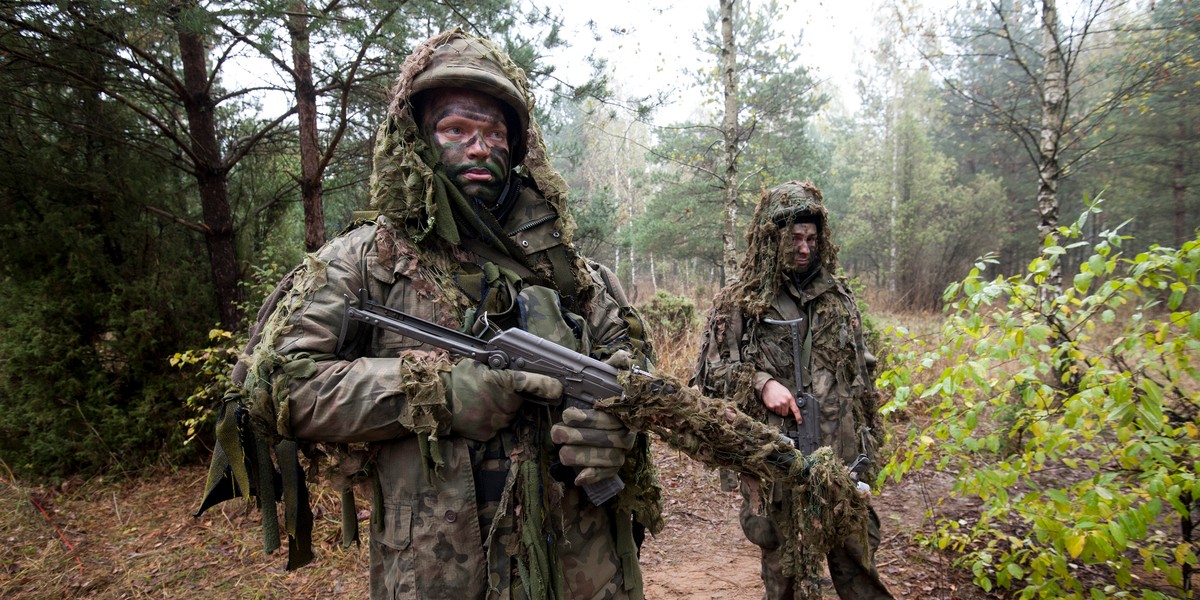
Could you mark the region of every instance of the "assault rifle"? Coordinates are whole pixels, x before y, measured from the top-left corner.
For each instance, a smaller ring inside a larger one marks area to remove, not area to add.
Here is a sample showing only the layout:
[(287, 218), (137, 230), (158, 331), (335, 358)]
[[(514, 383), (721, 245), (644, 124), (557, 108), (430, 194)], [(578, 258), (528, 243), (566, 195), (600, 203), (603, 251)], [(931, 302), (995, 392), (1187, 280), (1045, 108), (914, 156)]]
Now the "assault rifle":
[[(820, 444), (819, 417), (819, 401), (812, 393), (807, 391), (803, 376), (804, 371), (802, 347), (803, 343), (800, 336), (800, 326), (806, 319), (802, 316), (795, 319), (787, 320), (763, 319), (766, 323), (777, 325), (787, 325), (790, 329), (794, 361), (795, 387), (793, 397), (802, 418), (796, 430), (786, 430), (785, 435), (801, 453), (807, 456), (816, 451)], [(857, 477), (861, 477), (870, 459), (865, 453), (861, 453), (847, 469)]]
[[(359, 321), (448, 351), (456, 355), (476, 360), (494, 369), (513, 369), (550, 376), (563, 384), (562, 406), (590, 409), (597, 400), (623, 395), (624, 389), (618, 381), (616, 368), (596, 359), (576, 352), (517, 328), (507, 329), (486, 341), (369, 300), (364, 290), (360, 290), (357, 308), (347, 295), (341, 335), (345, 337), (349, 320)], [(618, 475), (609, 479), (583, 486), (588, 498), (597, 506), (613, 497), (625, 487)], [(528, 400), (546, 405), (552, 404), (531, 396)], [(339, 339), (338, 347), (342, 346), (344, 339)]]
[(796, 430), (786, 431), (787, 437), (792, 440), (794, 446), (806, 456), (817, 450), (820, 444), (818, 401), (814, 395), (807, 391), (803, 379), (802, 341), (800, 337), (800, 326), (806, 319), (802, 316), (796, 319), (788, 320), (762, 319), (767, 323), (777, 325), (785, 325), (790, 328), (795, 376), (794, 400), (802, 418)]

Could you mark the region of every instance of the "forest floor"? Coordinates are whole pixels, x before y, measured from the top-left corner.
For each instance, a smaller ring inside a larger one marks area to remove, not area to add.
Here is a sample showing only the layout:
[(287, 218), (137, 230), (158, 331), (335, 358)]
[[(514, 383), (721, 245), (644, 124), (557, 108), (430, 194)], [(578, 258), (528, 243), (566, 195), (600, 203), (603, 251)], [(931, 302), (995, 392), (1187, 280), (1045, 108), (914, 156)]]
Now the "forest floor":
[[(0, 598), (290, 598), (367, 597), (367, 553), (365, 547), (339, 548), (338, 500), (314, 485), (316, 512), (314, 539), (317, 562), (293, 572), (285, 571), (286, 547), (266, 556), (262, 551), (258, 511), (237, 500), (217, 506), (198, 519), (191, 516), (199, 500), (206, 470), (189, 466), (125, 481), (70, 481), (58, 486), (27, 486), (9, 476), (0, 482)], [(641, 553), (648, 600), (762, 598), (757, 548), (744, 539), (737, 521), (740, 498), (737, 492), (721, 492), (717, 472), (657, 443), (656, 459), (666, 494), (666, 530), (646, 542)], [(919, 533), (931, 531), (925, 516), (931, 498), (940, 497), (950, 483), (929, 474), (886, 488), (873, 501), (882, 522), (882, 543), (876, 559), (882, 577), (897, 598), (963, 599), (999, 598), (972, 585), (968, 573), (950, 566), (951, 557), (925, 550), (915, 541)], [(972, 506), (941, 504), (938, 511), (972, 512)], [(367, 510), (364, 502), (358, 511), (365, 532)], [(837, 598), (830, 588), (824, 597)]]

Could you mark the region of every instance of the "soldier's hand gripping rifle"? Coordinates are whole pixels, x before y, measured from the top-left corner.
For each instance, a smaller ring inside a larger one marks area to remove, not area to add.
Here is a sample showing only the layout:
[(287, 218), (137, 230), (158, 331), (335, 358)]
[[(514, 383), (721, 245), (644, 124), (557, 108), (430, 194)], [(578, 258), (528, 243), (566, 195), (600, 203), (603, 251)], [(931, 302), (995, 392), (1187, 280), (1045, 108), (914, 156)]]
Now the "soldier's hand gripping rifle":
[[(625, 389), (618, 381), (618, 372), (616, 368), (601, 361), (573, 351), (520, 329), (507, 329), (486, 341), (368, 300), (364, 291), (360, 290), (357, 308), (347, 296), (341, 336), (346, 335), (348, 320), (359, 321), (448, 351), (459, 356), (476, 360), (494, 369), (513, 369), (550, 376), (561, 382), (563, 387), (562, 408), (577, 407), (590, 410), (597, 400), (623, 395)], [(618, 475), (609, 479), (583, 486), (590, 500), (598, 506), (612, 498), (625, 487)], [(542, 399), (530, 396), (528, 401), (537, 402)], [(345, 340), (339, 340), (339, 348)]]
[[(800, 335), (800, 327), (806, 320), (803, 315), (795, 319), (787, 320), (763, 319), (764, 322), (775, 325), (785, 325), (789, 327), (792, 341), (795, 382), (794, 399), (802, 418), (796, 430), (784, 432), (800, 452), (806, 456), (810, 455), (820, 446), (820, 440), (818, 400), (813, 394), (807, 391), (803, 376), (804, 370), (802, 346), (803, 342)], [(860, 454), (848, 469), (858, 477), (870, 461), (866, 454)]]
[(795, 403), (801, 415), (801, 419), (796, 430), (786, 431), (787, 437), (792, 440), (795, 447), (807, 456), (816, 451), (820, 444), (818, 401), (814, 395), (807, 391), (803, 376), (804, 369), (802, 351), (802, 342), (800, 334), (800, 326), (805, 322), (806, 318), (802, 316), (795, 319), (787, 320), (763, 319), (768, 324), (789, 326), (793, 351), (793, 360), (795, 375), (795, 387), (792, 391)]

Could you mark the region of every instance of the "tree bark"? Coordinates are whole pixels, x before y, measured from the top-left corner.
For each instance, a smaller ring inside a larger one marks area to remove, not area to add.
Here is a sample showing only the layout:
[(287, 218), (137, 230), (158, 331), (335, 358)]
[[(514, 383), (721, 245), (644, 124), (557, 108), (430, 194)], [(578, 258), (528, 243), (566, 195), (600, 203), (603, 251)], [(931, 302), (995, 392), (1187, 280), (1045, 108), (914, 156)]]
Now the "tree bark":
[(313, 81), (307, 4), (305, 0), (295, 0), (287, 17), (287, 27), (291, 42), (294, 73), (296, 102), (299, 125), (299, 145), (301, 169), (299, 180), (303, 204), (305, 228), (305, 246), (307, 251), (314, 252), (324, 244), (326, 235), (323, 202), (322, 173), (317, 118), (317, 94)]
[(1173, 235), (1175, 248), (1181, 248), (1188, 238), (1186, 234), (1187, 228), (1186, 195), (1187, 188), (1184, 149), (1188, 133), (1182, 119), (1177, 126), (1177, 148), (1173, 168), (1172, 186), (1174, 205), (1174, 218)]
[(733, 31), (733, 12), (734, 0), (720, 0), (722, 39), (722, 77), (724, 84), (724, 106), (725, 112), (722, 126), (724, 137), (725, 170), (724, 177), (724, 213), (725, 219), (722, 235), (724, 284), (732, 283), (736, 279), (738, 258), (736, 245), (737, 227), (738, 190), (737, 181), (738, 96), (736, 64), (736, 49)]
[(891, 197), (891, 202), (889, 214), (887, 284), (889, 295), (893, 301), (897, 298), (897, 269), (898, 265), (897, 230), (899, 209), (899, 183), (902, 176), (900, 166), (899, 105), (901, 94), (899, 78), (893, 73), (894, 96), (890, 104), (890, 121), (892, 144), (892, 175), (890, 187)]
[(198, 9), (193, 0), (176, 3), (172, 18), (177, 32), (184, 79), (183, 103), (188, 122), (194, 171), (201, 203), (203, 221), (206, 228), (205, 238), (221, 324), (226, 330), (233, 331), (240, 325), (242, 294), (238, 285), (239, 275), (232, 213), (228, 199), (227, 178), (228, 171), (221, 158), (214, 115), (216, 106), (209, 86), (206, 51), (203, 36), (182, 24), (178, 14), (182, 11)]
[[(1043, 245), (1057, 245), (1058, 209), (1057, 189), (1061, 173), (1059, 161), (1059, 148), (1065, 119), (1066, 93), (1066, 73), (1059, 43), (1056, 0), (1043, 0), (1042, 20), (1043, 68), (1041, 124), (1039, 146), (1039, 184), (1037, 196), (1040, 221), (1038, 228)], [(1055, 297), (1062, 291), (1062, 274), (1061, 261), (1056, 261), (1046, 281), (1046, 293)]]

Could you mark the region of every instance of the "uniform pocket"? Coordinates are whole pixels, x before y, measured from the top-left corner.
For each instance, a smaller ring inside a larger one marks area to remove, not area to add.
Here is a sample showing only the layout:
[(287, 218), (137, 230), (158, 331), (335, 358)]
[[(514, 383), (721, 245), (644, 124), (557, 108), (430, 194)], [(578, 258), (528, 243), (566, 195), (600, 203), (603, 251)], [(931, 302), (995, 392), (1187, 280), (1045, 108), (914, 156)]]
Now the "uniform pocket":
[[(429, 309), (420, 305), (432, 303), (418, 303), (413, 283), (409, 278), (400, 275), (392, 276), (392, 272), (382, 269), (373, 269), (371, 273), (381, 293), (376, 301), (388, 307), (403, 311), (423, 319), (430, 320)], [(413, 349), (421, 345), (420, 341), (380, 328), (375, 328), (372, 343), (376, 356), (397, 356), (400, 350)]]
[(411, 506), (407, 505), (385, 503), (372, 520), (372, 537), (383, 545), (395, 550), (404, 550), (412, 543), (412, 524), (413, 518)]
[(792, 332), (790, 328), (777, 325), (763, 324), (759, 326), (757, 341), (760, 366), (773, 377), (789, 388), (795, 389), (796, 368), (792, 363)]

